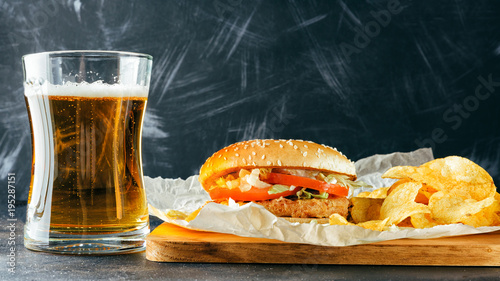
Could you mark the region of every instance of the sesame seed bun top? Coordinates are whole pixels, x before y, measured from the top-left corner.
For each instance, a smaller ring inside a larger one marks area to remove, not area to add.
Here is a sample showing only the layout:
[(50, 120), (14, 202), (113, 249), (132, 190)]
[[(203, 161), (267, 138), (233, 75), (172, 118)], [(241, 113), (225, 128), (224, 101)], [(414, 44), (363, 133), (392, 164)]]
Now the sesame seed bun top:
[(241, 169), (268, 168), (279, 168), (308, 169), (348, 175), (352, 180), (356, 179), (355, 165), (341, 153), (334, 148), (308, 141), (298, 140), (263, 140), (257, 139), (235, 143), (220, 150), (208, 158), (200, 170), (199, 181), (205, 189), (210, 188), (218, 178)]

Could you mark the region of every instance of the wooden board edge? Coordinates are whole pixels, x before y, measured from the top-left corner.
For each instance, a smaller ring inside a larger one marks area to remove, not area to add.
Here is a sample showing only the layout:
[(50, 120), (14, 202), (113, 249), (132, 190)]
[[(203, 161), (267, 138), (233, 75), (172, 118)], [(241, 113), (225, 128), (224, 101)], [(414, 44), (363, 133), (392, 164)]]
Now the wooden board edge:
[(164, 241), (163, 242), (147, 241), (146, 258), (151, 261), (166, 262), (211, 263), (222, 263), (303, 264), (369, 265), (410, 265), (433, 266), (500, 266), (500, 245), (486, 249), (483, 247), (473, 246), (465, 248), (458, 246), (440, 247), (436, 254), (436, 246), (428, 245), (412, 246), (411, 249), (399, 246), (371, 244), (343, 247), (327, 247), (303, 244), (283, 243), (239, 243), (235, 242), (219, 243)]
[[(186, 232), (175, 233), (171, 238), (164, 232), (159, 235), (148, 236), (146, 247), (146, 258), (151, 261), (162, 262), (213, 263), (250, 263), (273, 264), (324, 264), (347, 265), (397, 265), (420, 266), (500, 266), (500, 238), (498, 244), (490, 237), (496, 237), (499, 233), (493, 233), (479, 234), (489, 238), (486, 244), (473, 244), (466, 247), (462, 244), (449, 243), (457, 237), (431, 239), (427, 240), (407, 239), (387, 241), (369, 244), (341, 247), (332, 247), (291, 243), (268, 239), (250, 238), (236, 236), (228, 234), (206, 232), (202, 235), (211, 235), (222, 238), (231, 237), (231, 239), (214, 241), (204, 240), (199, 237), (192, 239), (188, 237), (184, 240), (179, 239), (179, 235), (188, 234), (193, 229)], [(472, 240), (485, 239), (477, 235), (471, 235)], [(448, 243), (438, 244), (440, 239)], [(170, 230), (176, 231), (175, 227)]]

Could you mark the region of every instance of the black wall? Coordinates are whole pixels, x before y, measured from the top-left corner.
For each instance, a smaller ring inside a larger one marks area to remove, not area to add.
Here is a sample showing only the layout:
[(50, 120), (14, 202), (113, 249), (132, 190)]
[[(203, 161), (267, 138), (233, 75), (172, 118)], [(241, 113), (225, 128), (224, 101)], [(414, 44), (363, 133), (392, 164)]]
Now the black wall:
[(207, 157), (224, 146), (237, 141), (255, 138), (299, 138), (335, 146), (353, 160), (374, 154), (413, 150), (425, 146), (433, 147), (435, 156), (459, 155), (469, 158), (482, 166), (500, 183), (500, 1), (254, 1), (232, 0), (184, 1), (31, 1), (0, 0), (0, 84), (2, 91), (0, 106), (0, 176), (7, 186), (7, 173), (16, 173), (17, 200), (26, 200), (30, 175), (31, 152), (28, 120), (23, 97), (21, 56), (32, 52), (79, 49), (118, 50), (148, 53), (154, 57), (149, 103), (143, 138), (144, 175), (185, 178), (196, 173)]

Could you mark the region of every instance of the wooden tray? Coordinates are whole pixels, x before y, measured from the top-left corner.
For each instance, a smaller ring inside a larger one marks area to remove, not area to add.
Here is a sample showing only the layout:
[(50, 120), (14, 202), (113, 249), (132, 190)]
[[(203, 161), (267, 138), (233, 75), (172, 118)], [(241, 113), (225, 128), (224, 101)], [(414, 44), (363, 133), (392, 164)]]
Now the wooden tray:
[(347, 264), (370, 265), (424, 265), (447, 266), (500, 266), (500, 232), (422, 240), (414, 239), (404, 239), (379, 242), (370, 244), (342, 247), (332, 247), (282, 242), (277, 240), (241, 237), (229, 234), (195, 231), (163, 222), (147, 237), (146, 258), (151, 261), (168, 262), (225, 263), (275, 263), (298, 264)]

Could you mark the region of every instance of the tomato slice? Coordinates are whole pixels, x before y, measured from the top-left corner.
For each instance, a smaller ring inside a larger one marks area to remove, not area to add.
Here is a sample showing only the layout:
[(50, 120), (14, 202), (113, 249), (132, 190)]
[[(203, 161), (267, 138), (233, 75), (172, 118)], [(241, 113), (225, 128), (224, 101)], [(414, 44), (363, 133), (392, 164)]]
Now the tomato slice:
[(322, 192), (326, 192), (330, 194), (345, 197), (348, 195), (349, 188), (345, 187), (338, 184), (331, 184), (326, 182), (304, 177), (297, 176), (277, 173), (270, 173), (265, 181), (266, 182), (272, 184), (281, 184), (291, 186), (291, 185), (313, 189)]
[(298, 187), (294, 188), (296, 189), (274, 194), (268, 194), (269, 188), (262, 188), (252, 187), (249, 191), (243, 192), (238, 188), (231, 189), (221, 188), (217, 188), (210, 191), (209, 192), (210, 197), (214, 200), (219, 199), (226, 199), (231, 198), (236, 201), (255, 201), (275, 199), (279, 198), (283, 196), (284, 197), (295, 194), (302, 188)]

